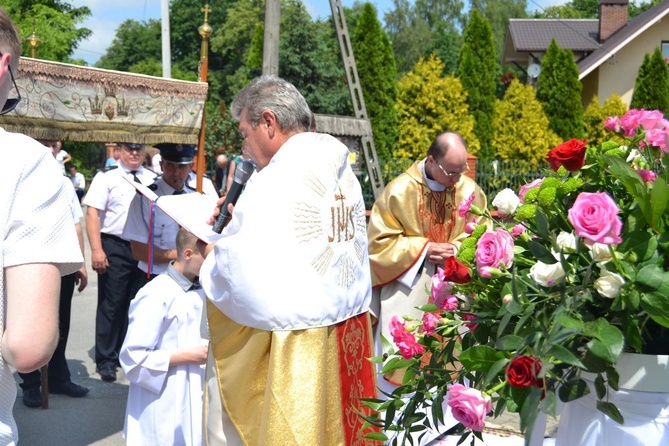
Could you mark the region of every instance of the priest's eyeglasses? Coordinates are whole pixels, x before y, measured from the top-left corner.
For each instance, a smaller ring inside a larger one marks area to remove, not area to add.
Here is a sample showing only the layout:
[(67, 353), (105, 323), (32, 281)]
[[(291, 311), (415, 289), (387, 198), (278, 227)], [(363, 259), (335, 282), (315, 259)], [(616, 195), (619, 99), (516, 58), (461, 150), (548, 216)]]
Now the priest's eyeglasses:
[[(0, 111), (0, 115), (8, 113), (15, 109), (21, 100), (21, 95), (12, 72), (11, 66), (8, 66), (8, 71), (14, 87), (17, 93), (17, 98), (7, 99), (3, 107)], [(0, 52), (0, 57), (2, 56), (2, 52)]]
[(464, 170), (459, 172), (448, 172), (435, 160), (434, 160), (437, 165), (446, 177), (451, 178), (457, 177), (462, 175), (465, 171), (470, 171), (469, 166), (470, 165), (466, 164)]

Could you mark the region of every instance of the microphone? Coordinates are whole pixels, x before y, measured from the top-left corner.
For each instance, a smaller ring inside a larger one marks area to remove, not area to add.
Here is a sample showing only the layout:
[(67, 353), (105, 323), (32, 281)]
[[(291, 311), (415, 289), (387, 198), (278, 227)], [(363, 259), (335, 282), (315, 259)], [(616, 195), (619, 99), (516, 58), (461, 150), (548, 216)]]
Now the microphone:
[(244, 186), (247, 181), (252, 174), (254, 169), (253, 162), (245, 160), (236, 166), (234, 174), (233, 182), (226, 196), (225, 202), (220, 209), (220, 213), (213, 226), (213, 231), (220, 234), (231, 216), (228, 210), (228, 205), (236, 203), (240, 196)]

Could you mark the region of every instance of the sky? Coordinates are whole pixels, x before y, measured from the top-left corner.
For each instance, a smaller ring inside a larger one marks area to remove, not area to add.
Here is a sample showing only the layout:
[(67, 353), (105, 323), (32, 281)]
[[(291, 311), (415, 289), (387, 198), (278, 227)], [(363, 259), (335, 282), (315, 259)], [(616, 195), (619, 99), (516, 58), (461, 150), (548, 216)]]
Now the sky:
[[(161, 19), (161, 0), (68, 0), (74, 7), (86, 6), (91, 9), (92, 15), (81, 25), (92, 30), (94, 34), (85, 41), (81, 42), (79, 48), (74, 52), (73, 57), (87, 61), (89, 65), (93, 65), (105, 52), (110, 45), (120, 24), (126, 20), (131, 19), (142, 22), (151, 19)], [(303, 0), (308, 10), (314, 19), (328, 17), (331, 12), (329, 0)], [(379, 19), (383, 20), (383, 15), (393, 9), (393, 0), (369, 0), (375, 5), (379, 15)], [(528, 0), (528, 10), (533, 11), (550, 5), (561, 4), (567, 0)], [(353, 5), (354, 0), (341, 0), (342, 6), (349, 7)], [(216, 2), (212, 0), (210, 4), (213, 9)], [(209, 23), (214, 29), (217, 24)]]

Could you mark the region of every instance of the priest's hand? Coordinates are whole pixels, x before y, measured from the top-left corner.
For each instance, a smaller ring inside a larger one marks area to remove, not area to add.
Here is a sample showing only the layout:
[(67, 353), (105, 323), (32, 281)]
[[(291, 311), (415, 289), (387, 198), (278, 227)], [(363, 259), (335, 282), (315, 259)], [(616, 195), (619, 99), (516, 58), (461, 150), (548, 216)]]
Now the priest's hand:
[(176, 351), (172, 351), (170, 355), (170, 366), (185, 364), (206, 364), (208, 349), (208, 344), (205, 344), (194, 347)]
[(437, 264), (443, 264), (447, 258), (455, 255), (457, 251), (454, 245), (447, 243), (439, 243), (431, 242), (428, 246), (426, 256), (427, 260), (432, 263)]

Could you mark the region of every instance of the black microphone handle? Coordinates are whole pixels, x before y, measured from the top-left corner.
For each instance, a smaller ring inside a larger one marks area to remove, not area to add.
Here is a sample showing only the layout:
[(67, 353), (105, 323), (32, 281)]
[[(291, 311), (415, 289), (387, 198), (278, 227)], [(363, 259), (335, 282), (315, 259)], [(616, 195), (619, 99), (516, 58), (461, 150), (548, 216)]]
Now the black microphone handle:
[(235, 204), (239, 198), (243, 189), (244, 185), (234, 180), (224, 202), (220, 209), (220, 213), (217, 218), (212, 228), (213, 231), (220, 234), (222, 231), (231, 215), (228, 210), (228, 206), (230, 203)]

